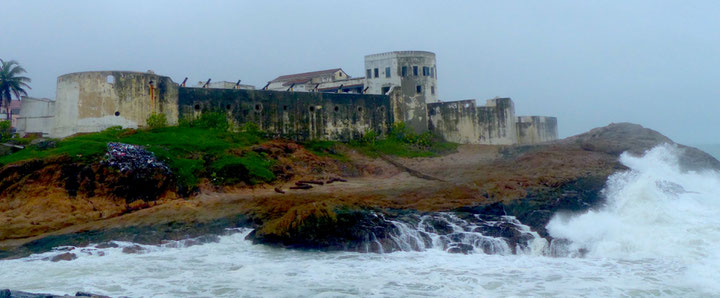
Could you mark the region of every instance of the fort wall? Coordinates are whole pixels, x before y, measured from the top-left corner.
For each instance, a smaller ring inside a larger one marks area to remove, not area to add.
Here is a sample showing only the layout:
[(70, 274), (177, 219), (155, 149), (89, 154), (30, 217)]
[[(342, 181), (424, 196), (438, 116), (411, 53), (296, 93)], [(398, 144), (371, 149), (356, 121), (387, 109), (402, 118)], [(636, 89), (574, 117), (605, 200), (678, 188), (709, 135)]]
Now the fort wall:
[(476, 106), (475, 100), (468, 100), (432, 103), (428, 104), (429, 129), (448, 141), (467, 144), (481, 144), (508, 145), (517, 143), (516, 120), (514, 112), (514, 104), (510, 98), (489, 99), (486, 106)]
[(177, 106), (178, 85), (168, 77), (147, 73), (114, 71), (77, 72), (58, 77), (57, 86), (56, 110), (53, 128), (51, 132), (51, 137), (65, 137), (76, 133), (100, 131), (111, 126), (120, 126), (128, 128), (136, 128), (145, 126), (147, 118), (154, 112), (166, 114), (169, 124), (177, 124), (178, 115)]
[(386, 133), (393, 122), (389, 96), (360, 94), (292, 92), (251, 90), (185, 88), (180, 87), (178, 100), (180, 117), (198, 118), (203, 112), (220, 111), (226, 113), (237, 127), (250, 122), (255, 124), (261, 129), (270, 133), (301, 141), (319, 139), (345, 141), (359, 138), (369, 130), (382, 134)]
[(517, 118), (516, 128), (517, 126), (518, 144), (535, 144), (547, 142), (555, 140), (558, 138), (558, 132), (557, 119), (556, 117), (534, 116), (521, 116)]

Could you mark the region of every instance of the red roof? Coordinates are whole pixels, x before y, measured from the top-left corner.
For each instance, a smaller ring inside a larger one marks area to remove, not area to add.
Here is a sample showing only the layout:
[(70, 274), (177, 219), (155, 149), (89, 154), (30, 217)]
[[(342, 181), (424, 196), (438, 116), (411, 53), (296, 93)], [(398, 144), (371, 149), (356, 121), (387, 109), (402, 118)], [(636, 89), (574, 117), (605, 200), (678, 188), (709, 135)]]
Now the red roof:
[[(304, 83), (309, 81), (314, 78), (327, 75), (331, 75), (338, 71), (343, 70), (340, 68), (331, 69), (318, 71), (302, 73), (287, 75), (280, 76), (269, 82), (275, 82), (300, 83)], [(287, 85), (289, 84), (284, 84)]]

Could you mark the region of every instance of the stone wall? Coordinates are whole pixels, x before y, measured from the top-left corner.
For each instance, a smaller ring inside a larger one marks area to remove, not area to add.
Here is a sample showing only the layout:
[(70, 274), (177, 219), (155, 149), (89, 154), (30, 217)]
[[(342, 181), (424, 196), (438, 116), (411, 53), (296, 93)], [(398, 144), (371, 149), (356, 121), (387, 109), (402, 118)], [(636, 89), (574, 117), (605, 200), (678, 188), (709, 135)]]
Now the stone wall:
[(433, 103), (427, 104), (429, 120), (429, 129), (448, 141), (467, 144), (481, 144), (508, 145), (517, 143), (516, 120), (514, 112), (514, 104), (510, 98), (489, 99), (486, 106), (477, 107), (474, 100), (469, 100)]
[(369, 129), (381, 134), (386, 133), (393, 121), (389, 96), (377, 95), (329, 93), (288, 92), (274, 91), (218, 89), (186, 88), (180, 87), (178, 100), (180, 117), (197, 117), (207, 111), (220, 111), (227, 114), (237, 127), (249, 122), (255, 123), (262, 130), (299, 141), (319, 139), (346, 141), (359, 138)]
[(557, 117), (531, 116), (518, 116), (516, 125), (519, 144), (535, 144), (547, 142), (555, 140), (558, 138), (558, 134)]
[(178, 114), (177, 107), (178, 85), (168, 77), (156, 75), (151, 73), (108, 71), (84, 72), (67, 74), (57, 78), (56, 116), (51, 134), (52, 137), (65, 137), (76, 133), (100, 131), (111, 126), (120, 126), (129, 128), (145, 127), (147, 118), (154, 112), (166, 114), (169, 125), (177, 124)]

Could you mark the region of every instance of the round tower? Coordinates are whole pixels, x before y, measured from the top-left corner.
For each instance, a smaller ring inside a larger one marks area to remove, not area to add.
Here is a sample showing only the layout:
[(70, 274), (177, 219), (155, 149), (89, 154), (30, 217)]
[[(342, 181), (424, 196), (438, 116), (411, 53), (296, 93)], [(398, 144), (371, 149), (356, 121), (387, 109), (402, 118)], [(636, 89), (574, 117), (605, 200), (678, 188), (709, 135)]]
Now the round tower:
[(147, 73), (122, 71), (91, 71), (61, 75), (57, 81), (57, 90), (55, 107), (56, 111), (53, 128), (51, 132), (51, 137), (65, 137), (76, 133), (93, 132), (99, 131), (112, 126), (121, 126), (127, 128), (136, 128), (145, 126), (147, 118), (153, 113), (162, 113), (166, 115), (169, 124), (176, 124), (178, 115), (177, 107), (178, 85), (168, 77)]

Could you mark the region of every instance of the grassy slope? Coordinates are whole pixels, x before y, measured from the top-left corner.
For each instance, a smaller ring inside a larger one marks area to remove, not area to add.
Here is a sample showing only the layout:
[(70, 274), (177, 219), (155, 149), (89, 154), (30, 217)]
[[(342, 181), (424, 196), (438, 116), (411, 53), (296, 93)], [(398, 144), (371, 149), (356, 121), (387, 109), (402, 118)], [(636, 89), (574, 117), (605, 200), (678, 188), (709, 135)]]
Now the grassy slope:
[[(108, 142), (117, 142), (140, 145), (152, 152), (169, 166), (177, 177), (180, 185), (191, 188), (197, 185), (200, 178), (207, 178), (218, 184), (235, 184), (241, 182), (253, 184), (273, 181), (276, 177), (271, 170), (274, 161), (263, 154), (251, 151), (248, 147), (266, 141), (255, 127), (245, 127), (241, 133), (228, 132), (224, 116), (209, 113), (192, 122), (185, 122), (179, 126), (159, 128), (148, 130), (123, 129), (119, 127), (111, 128), (101, 132), (77, 136), (58, 141), (56, 147), (44, 149), (40, 146), (29, 146), (25, 149), (10, 155), (0, 157), (0, 166), (19, 161), (65, 155), (79, 161), (92, 162), (100, 159), (106, 151)], [(411, 132), (403, 125), (396, 125), (387, 136), (381, 137), (369, 132), (362, 140), (350, 142), (348, 146), (370, 156), (376, 157), (382, 154), (403, 157), (429, 157), (455, 150), (457, 144), (439, 141), (428, 134), (417, 135)], [(305, 143), (306, 148), (317, 155), (330, 157), (343, 161), (348, 161), (346, 157), (336, 149), (337, 142), (327, 141), (315, 141)]]
[(213, 175), (212, 170), (221, 171), (228, 167), (242, 165), (249, 170), (248, 176), (255, 182), (264, 182), (275, 179), (269, 168), (273, 163), (261, 155), (250, 151), (238, 155), (229, 152), (243, 152), (242, 149), (263, 141), (262, 137), (252, 133), (233, 133), (212, 129), (197, 127), (167, 127), (150, 130), (138, 130), (115, 128), (111, 128), (99, 133), (93, 133), (69, 138), (59, 141), (56, 147), (43, 150), (35, 146), (30, 146), (25, 149), (10, 155), (0, 157), (0, 164), (4, 165), (15, 162), (35, 158), (43, 158), (60, 155), (67, 155), (79, 161), (93, 161), (101, 158), (106, 151), (108, 142), (117, 142), (140, 145), (152, 152), (160, 159), (167, 163), (177, 176), (180, 183), (191, 187), (197, 184), (199, 178)]

